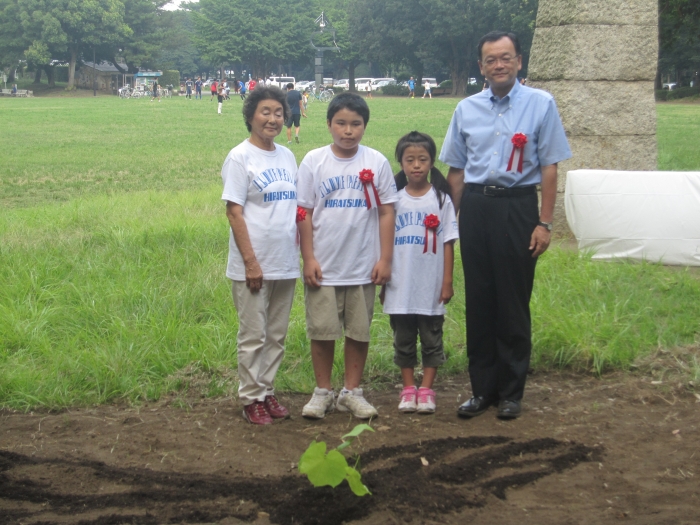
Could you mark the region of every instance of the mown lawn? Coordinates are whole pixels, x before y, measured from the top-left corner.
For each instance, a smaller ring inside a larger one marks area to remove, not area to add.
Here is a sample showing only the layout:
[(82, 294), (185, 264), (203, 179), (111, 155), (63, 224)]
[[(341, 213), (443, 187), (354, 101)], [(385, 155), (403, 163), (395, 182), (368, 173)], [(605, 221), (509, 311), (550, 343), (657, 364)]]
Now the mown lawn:
[[(225, 272), (228, 226), (223, 211), (219, 170), (227, 151), (247, 136), (240, 112), (240, 98), (225, 103), (223, 116), (216, 115), (216, 102), (166, 98), (162, 103), (103, 97), (0, 99), (0, 113), (4, 130), (0, 150), (0, 404), (23, 409), (99, 403), (117, 399), (152, 399), (197, 381), (205, 395), (226, 395), (236, 390), (236, 320)], [(598, 264), (556, 246), (539, 263), (533, 304), (534, 366), (566, 366), (588, 371), (628, 367), (636, 358), (655, 349), (693, 343), (700, 332), (700, 282), (691, 272), (648, 264)], [(369, 102), (372, 114), (365, 141), (392, 160), (395, 143), (402, 134), (415, 129), (432, 134), (439, 146), (457, 100), (442, 97), (431, 100), (375, 98)], [(663, 104), (659, 106), (659, 168), (664, 169), (700, 169), (700, 156), (692, 138), (699, 132), (700, 106)], [(300, 289), (298, 285), (285, 361), (277, 382), (282, 390), (309, 391), (313, 385)], [(373, 382), (397, 381), (388, 321), (377, 304), (367, 376)], [(457, 295), (449, 307), (445, 340), (449, 359), (443, 374), (464, 370), (464, 305), (459, 260), (457, 264)], [(309, 118), (302, 121), (302, 144), (291, 146), (299, 162), (308, 150), (329, 143), (325, 122), (325, 107), (317, 102), (309, 107)], [(333, 380), (342, 378), (338, 367)]]

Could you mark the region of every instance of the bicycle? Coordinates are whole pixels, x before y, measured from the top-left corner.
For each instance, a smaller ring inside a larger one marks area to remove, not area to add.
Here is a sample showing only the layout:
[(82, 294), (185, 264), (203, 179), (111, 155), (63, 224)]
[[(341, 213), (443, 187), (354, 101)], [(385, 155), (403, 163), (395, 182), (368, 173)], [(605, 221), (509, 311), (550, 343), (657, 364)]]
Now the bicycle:
[(310, 95), (308, 98), (309, 103), (313, 102), (317, 100), (321, 102), (327, 103), (334, 97), (334, 93), (332, 89), (328, 88), (321, 88), (320, 90), (312, 91), (311, 90)]

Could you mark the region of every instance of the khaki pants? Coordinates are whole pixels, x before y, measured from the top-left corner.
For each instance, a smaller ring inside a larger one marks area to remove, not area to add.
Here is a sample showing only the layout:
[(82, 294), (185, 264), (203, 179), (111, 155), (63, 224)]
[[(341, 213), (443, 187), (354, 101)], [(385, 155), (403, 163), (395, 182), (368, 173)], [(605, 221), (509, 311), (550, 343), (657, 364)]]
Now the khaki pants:
[(239, 319), (239, 330), (237, 335), (239, 387), (239, 399), (245, 406), (255, 401), (264, 401), (265, 397), (274, 393), (273, 383), (284, 354), (284, 347), (294, 295), (296, 279), (283, 280), (264, 280), (262, 288), (255, 294), (250, 292), (244, 281), (233, 281), (232, 290), (233, 298)]

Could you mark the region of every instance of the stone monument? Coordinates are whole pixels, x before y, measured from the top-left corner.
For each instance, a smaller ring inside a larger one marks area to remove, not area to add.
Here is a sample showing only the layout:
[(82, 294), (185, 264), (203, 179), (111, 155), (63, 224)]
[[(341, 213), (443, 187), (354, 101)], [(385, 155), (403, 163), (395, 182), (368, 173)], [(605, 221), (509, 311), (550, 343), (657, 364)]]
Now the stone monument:
[(528, 85), (550, 91), (555, 97), (574, 157), (559, 166), (559, 192), (564, 190), (566, 172), (575, 169), (657, 170), (656, 121), (654, 86), (658, 55), (658, 0), (540, 0), (528, 71)]

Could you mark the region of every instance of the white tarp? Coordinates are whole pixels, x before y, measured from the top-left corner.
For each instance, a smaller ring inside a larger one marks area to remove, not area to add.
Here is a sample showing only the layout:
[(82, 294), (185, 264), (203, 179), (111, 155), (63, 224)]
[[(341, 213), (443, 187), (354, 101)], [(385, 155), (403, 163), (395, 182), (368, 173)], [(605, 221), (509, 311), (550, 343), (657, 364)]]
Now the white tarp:
[(673, 172), (590, 170), (574, 170), (567, 173), (565, 200), (567, 221), (578, 242), (579, 249), (594, 252), (594, 259), (610, 260), (621, 258), (653, 261), (674, 265), (700, 266), (700, 172)]

